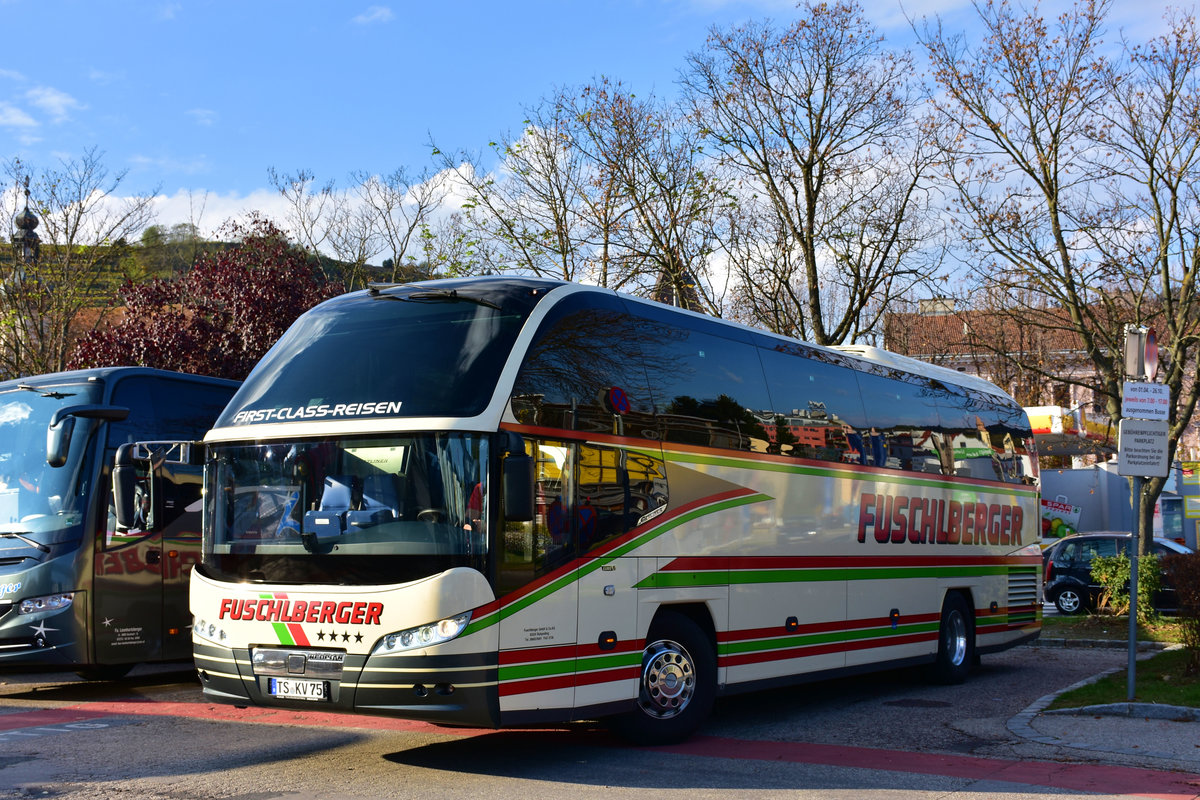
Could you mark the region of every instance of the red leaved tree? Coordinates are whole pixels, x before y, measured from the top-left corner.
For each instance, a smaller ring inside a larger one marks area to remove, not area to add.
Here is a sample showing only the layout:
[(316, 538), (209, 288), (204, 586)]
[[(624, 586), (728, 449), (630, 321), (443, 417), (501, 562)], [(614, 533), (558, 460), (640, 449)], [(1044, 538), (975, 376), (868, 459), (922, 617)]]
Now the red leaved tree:
[(230, 223), (225, 236), (237, 243), (233, 247), (204, 253), (188, 273), (138, 284), (128, 283), (120, 290), (125, 312), (118, 322), (90, 333), (78, 342), (68, 364), (72, 368), (124, 365), (138, 365), (241, 380), (298, 316), (318, 303), (344, 291), (342, 285), (325, 279), (307, 254), (289, 244), (284, 234), (268, 221), (254, 216), (246, 224)]

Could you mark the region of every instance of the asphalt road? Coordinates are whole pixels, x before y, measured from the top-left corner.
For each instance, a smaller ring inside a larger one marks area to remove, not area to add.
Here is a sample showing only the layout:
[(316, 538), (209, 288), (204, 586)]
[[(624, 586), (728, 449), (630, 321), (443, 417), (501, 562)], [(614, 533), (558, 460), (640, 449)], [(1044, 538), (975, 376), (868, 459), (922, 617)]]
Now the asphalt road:
[(1006, 723), (1041, 697), (1124, 662), (1125, 651), (1025, 647), (986, 657), (967, 684), (951, 687), (931, 685), (919, 670), (895, 671), (723, 699), (700, 736), (673, 748), (631, 748), (597, 725), (582, 723), (558, 729), (493, 732), (442, 728), (399, 720), (233, 708), (204, 704), (189, 668), (141, 668), (120, 682), (85, 684), (63, 673), (0, 673), (0, 798), (119, 798), (123, 800), (209, 798), (462, 798), (533, 800), (540, 798), (748, 797), (851, 798), (988, 798), (1127, 796), (1200, 797), (1200, 775), (1179, 773), (1179, 766), (1133, 756), (1039, 743), (1013, 734)]

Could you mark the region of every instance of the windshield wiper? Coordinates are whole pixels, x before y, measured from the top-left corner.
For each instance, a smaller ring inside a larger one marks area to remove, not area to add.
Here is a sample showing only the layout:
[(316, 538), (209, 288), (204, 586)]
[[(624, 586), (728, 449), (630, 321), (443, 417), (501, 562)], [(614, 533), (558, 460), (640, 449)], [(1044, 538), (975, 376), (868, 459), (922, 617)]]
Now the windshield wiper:
[(66, 393), (49, 390), (39, 387), (27, 384), (18, 384), (18, 389), (37, 393), (42, 397), (54, 399), (64, 399), (68, 397), (74, 396), (75, 393)]
[(403, 295), (383, 294), (381, 290), (403, 284), (371, 284), (369, 290), (373, 296), (394, 300), (421, 302), (468, 302), (498, 310), (502, 310), (501, 306), (487, 299), (459, 294), (457, 290), (425, 290)]
[(36, 541), (20, 533), (14, 532), (0, 532), (0, 538), (15, 538), (43, 552), (51, 552), (51, 547)]

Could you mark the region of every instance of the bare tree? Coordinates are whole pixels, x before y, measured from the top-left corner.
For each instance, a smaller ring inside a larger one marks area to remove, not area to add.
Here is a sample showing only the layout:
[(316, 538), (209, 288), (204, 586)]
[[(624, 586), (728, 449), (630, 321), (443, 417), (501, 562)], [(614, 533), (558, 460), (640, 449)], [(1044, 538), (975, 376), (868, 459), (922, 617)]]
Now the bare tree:
[(612, 224), (605, 242), (618, 270), (612, 285), (646, 296), (669, 296), (676, 302), (720, 317), (727, 284), (714, 269), (719, 244), (714, 231), (721, 219), (721, 210), (728, 197), (727, 186), (715, 162), (704, 154), (702, 133), (695, 118), (681, 109), (652, 97), (640, 98), (619, 83), (602, 78), (584, 88), (572, 108), (583, 130), (579, 142), (606, 188)]
[(379, 176), (359, 171), (353, 174), (357, 195), (370, 212), (375, 245), (378, 254), (387, 254), (385, 261), (391, 263), (389, 280), (395, 282), (403, 278), (427, 276), (431, 271), (420, 266), (422, 252), (421, 243), (424, 232), (428, 231), (434, 216), (441, 208), (448, 194), (448, 188), (444, 177), (425, 170), (414, 176), (403, 166), (387, 175)]
[(125, 170), (112, 175), (102, 161), (103, 153), (92, 147), (77, 158), (60, 160), (59, 167), (36, 171), (16, 158), (6, 165), (6, 174), (29, 192), (15, 194), (14, 215), (28, 199), (28, 207), (40, 223), (36, 231), (42, 242), (37, 258), (27, 263), (15, 256), (0, 293), (0, 319), (7, 342), (0, 350), (0, 371), (7, 377), (62, 371), (76, 338), (96, 326), (115, 302), (105, 289), (108, 278), (115, 272), (130, 243), (152, 219), (152, 204), (156, 189), (144, 194), (118, 195), (126, 176)]
[(826, 344), (854, 341), (874, 328), (882, 311), (936, 271), (936, 256), (927, 257), (925, 247), (938, 234), (925, 184), (935, 152), (922, 146), (914, 115), (921, 97), (914, 84), (911, 57), (885, 51), (882, 40), (856, 3), (801, 4), (801, 16), (784, 30), (760, 21), (711, 32), (704, 51), (691, 55), (681, 84), (714, 150), (739, 178), (738, 203), (723, 241), (740, 282), (741, 315), (780, 332)]
[[(1106, 0), (1082, 0), (1049, 25), (1034, 11), (1017, 10), (1005, 2), (979, 3), (976, 8), (988, 34), (976, 49), (928, 24), (922, 34), (940, 87), (941, 139), (956, 220), (967, 243), (986, 254), (974, 276), (980, 289), (1007, 299), (1011, 313), (1048, 331), (1068, 331), (1090, 369), (1081, 373), (1105, 399), (1112, 420), (1120, 418), (1123, 330), (1126, 323), (1148, 323), (1162, 330), (1172, 402), (1171, 453), (1197, 405), (1195, 384), (1185, 374), (1195, 366), (1197, 336), (1196, 271), (1199, 266), (1196, 199), (1200, 178), (1196, 155), (1200, 140), (1197, 37), (1194, 25), (1185, 17), (1176, 18), (1168, 35), (1144, 45), (1126, 44), (1122, 60), (1108, 64), (1100, 55), (1102, 25), (1110, 5)], [(1163, 480), (1153, 479), (1138, 500), (1145, 533)], [(1023, 368), (1054, 372), (1020, 353), (1009, 353)]]
[(272, 166), (268, 171), (268, 180), (289, 205), (284, 224), (293, 237), (312, 254), (319, 253), (327, 240), (330, 228), (330, 219), (336, 212), (336, 207), (342, 204), (343, 200), (337, 193), (335, 181), (331, 180), (317, 186), (314, 172), (302, 168), (291, 174), (280, 173)]
[(489, 170), (480, 157), (461, 151), (442, 154), (443, 165), (469, 191), (464, 218), (488, 243), (498, 262), (494, 268), (509, 268), (564, 280), (594, 280), (603, 283), (609, 269), (601, 247), (598, 254), (597, 240), (602, 239), (594, 212), (597, 192), (603, 192), (578, 140), (580, 130), (575, 112), (565, 106), (562, 92), (524, 109), (526, 120), (519, 134), (503, 136), (489, 144), (498, 161), (495, 170)]

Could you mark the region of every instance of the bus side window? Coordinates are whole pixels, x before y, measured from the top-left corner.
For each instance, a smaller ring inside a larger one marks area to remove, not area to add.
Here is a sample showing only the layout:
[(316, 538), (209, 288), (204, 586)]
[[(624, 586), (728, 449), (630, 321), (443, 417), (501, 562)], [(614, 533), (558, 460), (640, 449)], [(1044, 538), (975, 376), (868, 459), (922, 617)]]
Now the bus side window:
[(937, 474), (950, 474), (952, 462), (943, 435), (929, 429), (927, 420), (938, 418), (936, 401), (928, 381), (914, 376), (909, 380), (868, 373), (860, 373), (858, 377), (870, 429), (882, 439), (884, 458), (877, 466)]
[[(867, 463), (869, 447), (884, 445), (878, 431), (868, 429), (855, 371), (841, 365), (821, 360), (818, 356), (825, 354), (803, 350), (797, 345), (771, 340), (759, 344), (758, 351), (767, 380), (772, 418), (768, 430), (772, 442), (771, 452), (791, 457), (842, 462)], [(870, 453), (871, 459), (880, 451), (878, 447)], [(874, 443), (869, 439), (873, 432), (877, 438)]]
[(638, 526), (647, 514), (665, 504), (667, 499), (664, 463), (660, 460), (644, 453), (634, 453), (617, 448), (580, 445), (578, 462), (578, 484), (575, 520), (581, 552), (588, 552)]
[[(123, 377), (113, 390), (112, 404), (128, 407), (131, 411), (126, 420), (107, 422), (107, 463), (111, 465), (112, 455), (120, 445), (134, 441), (201, 439), (213, 424), (233, 393), (233, 387), (144, 375)], [(152, 520), (156, 529), (163, 530), (179, 520), (200, 496), (201, 468), (176, 465), (158, 467), (158, 489), (160, 494), (154, 512), (138, 513), (138, 525), (133, 531), (117, 534), (111, 492), (106, 492), (109, 500), (105, 545), (118, 547), (128, 543), (130, 538), (142, 535), (141, 528), (147, 516), (158, 513), (160, 518)], [(199, 513), (186, 523), (196, 529), (189, 532), (199, 534)], [(138, 479), (148, 481), (149, 476), (139, 469)]]
[(497, 567), (497, 587), (500, 594), (519, 588), (535, 578), (564, 564), (574, 556), (575, 550), (572, 521), (574, 512), (573, 497), (573, 444), (556, 441), (537, 440), (526, 438), (526, 448), (535, 461), (535, 519), (531, 522), (505, 522)]

